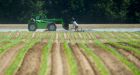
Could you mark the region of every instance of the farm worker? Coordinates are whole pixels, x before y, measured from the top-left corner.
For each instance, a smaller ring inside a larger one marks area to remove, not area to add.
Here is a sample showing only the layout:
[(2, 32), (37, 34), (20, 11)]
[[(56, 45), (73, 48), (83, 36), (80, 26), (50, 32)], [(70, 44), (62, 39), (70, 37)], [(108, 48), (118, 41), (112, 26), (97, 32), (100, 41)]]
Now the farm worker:
[(72, 19), (73, 27), (75, 27), (75, 31), (78, 31), (78, 25), (74, 17)]

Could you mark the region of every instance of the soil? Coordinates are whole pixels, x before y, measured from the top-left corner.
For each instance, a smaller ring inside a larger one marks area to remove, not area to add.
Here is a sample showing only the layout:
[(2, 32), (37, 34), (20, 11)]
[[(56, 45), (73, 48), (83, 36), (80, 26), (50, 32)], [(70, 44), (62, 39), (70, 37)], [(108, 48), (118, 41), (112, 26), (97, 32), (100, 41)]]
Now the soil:
[(18, 52), (22, 47), (23, 49), (24, 43), (21, 43), (7, 50), (7, 52), (3, 54), (0, 58), (0, 75), (2, 75), (4, 72), (7, 67), (8, 69), (8, 67), (11, 63), (12, 61), (16, 56)]
[(78, 45), (73, 44), (75, 45), (71, 45), (71, 47), (77, 60), (79, 64), (78, 68), (80, 65), (81, 67), (81, 71), (80, 69), (81, 74), (79, 75), (95, 75), (94, 71), (91, 66), (89, 62), (83, 54), (82, 54), (77, 46)]
[(59, 38), (59, 36), (57, 32), (56, 34), (56, 40), (60, 39)]
[(39, 43), (38, 43), (31, 48), (26, 54), (23, 61), (21, 66), (18, 70), (16, 74), (17, 75), (38, 75), (38, 71), (40, 66), (41, 60), (41, 51), (43, 47), (46, 43), (42, 42), (41, 42)]
[(51, 56), (52, 54), (52, 64), (53, 62), (52, 67), (52, 74), (50, 75), (63, 75), (63, 65), (61, 56), (60, 51), (60, 44), (58, 43), (54, 43), (53, 46), (51, 54), (52, 52)]
[(80, 38), (78, 39), (82, 39), (82, 35), (79, 33), (78, 33)]
[(101, 56), (101, 58), (107, 67), (110, 71), (112, 75), (133, 75), (125, 66), (124, 64), (123, 66), (123, 62), (122, 64), (118, 59), (114, 58), (116, 57), (112, 55), (99, 47), (94, 44), (88, 44), (88, 48), (89, 46), (100, 58)]
[(64, 35), (65, 40), (67, 40), (67, 36), (65, 32)]

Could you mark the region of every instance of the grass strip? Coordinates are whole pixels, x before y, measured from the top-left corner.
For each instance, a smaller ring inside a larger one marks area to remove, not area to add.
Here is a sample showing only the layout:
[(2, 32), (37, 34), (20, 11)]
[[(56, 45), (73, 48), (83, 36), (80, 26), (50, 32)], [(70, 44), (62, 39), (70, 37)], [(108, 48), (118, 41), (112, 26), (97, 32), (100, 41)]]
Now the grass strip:
[(39, 75), (46, 75), (47, 73), (48, 68), (48, 64), (49, 54), (52, 47), (52, 43), (51, 40), (50, 40), (47, 45), (48, 46), (45, 46), (42, 50), (41, 63), (40, 70), (39, 71)]
[(64, 53), (66, 54), (70, 68), (70, 75), (78, 75), (78, 68), (77, 64), (76, 59), (75, 59), (71, 49), (68, 45), (68, 44), (65, 40), (64, 44), (64, 48), (65, 52)]

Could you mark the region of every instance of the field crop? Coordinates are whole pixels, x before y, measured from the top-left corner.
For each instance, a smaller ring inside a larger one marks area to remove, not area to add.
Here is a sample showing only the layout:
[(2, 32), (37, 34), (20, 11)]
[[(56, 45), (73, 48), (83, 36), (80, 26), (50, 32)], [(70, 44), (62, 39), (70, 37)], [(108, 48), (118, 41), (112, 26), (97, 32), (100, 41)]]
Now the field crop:
[(140, 32), (4, 32), (0, 32), (0, 75), (140, 75), (140, 45), (139, 47), (140, 41)]

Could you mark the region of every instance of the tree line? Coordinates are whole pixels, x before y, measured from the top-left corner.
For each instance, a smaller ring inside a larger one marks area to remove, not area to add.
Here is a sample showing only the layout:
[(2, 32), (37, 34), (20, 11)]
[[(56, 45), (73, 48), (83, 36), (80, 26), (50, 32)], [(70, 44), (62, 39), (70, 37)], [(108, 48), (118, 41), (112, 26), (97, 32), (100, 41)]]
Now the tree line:
[(0, 0), (0, 23), (28, 23), (31, 17), (41, 14), (47, 15), (48, 18), (62, 18), (70, 22), (72, 17), (74, 17), (77, 19), (78, 23), (140, 23), (140, 1), (138, 0)]

